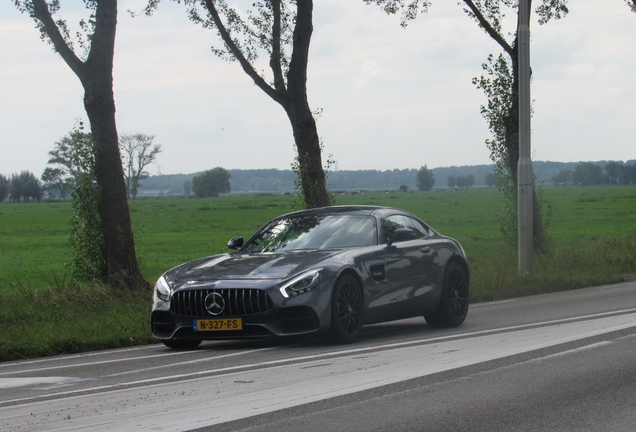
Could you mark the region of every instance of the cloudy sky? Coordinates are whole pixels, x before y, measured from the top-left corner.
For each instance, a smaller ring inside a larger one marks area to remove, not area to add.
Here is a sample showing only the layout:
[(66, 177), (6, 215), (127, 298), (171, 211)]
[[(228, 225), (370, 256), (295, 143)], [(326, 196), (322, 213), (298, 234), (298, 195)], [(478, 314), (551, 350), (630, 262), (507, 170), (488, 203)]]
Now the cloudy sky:
[[(314, 32), (311, 45), (308, 81), (311, 108), (324, 110), (317, 124), (327, 154), (332, 154), (340, 170), (440, 167), (491, 163), (484, 142), (490, 136), (479, 110), (486, 97), (471, 84), (489, 53), (499, 54), (498, 46), (466, 16), (455, 0), (435, 0), (428, 14), (419, 17), (403, 30), (397, 17), (386, 17), (377, 7), (365, 5), (361, 0), (315, 0)], [(151, 174), (192, 173), (219, 166), (229, 169), (273, 168), (288, 169), (295, 154), (290, 125), (282, 108), (255, 87), (236, 63), (228, 63), (213, 56), (209, 47), (219, 44), (213, 32), (199, 28), (188, 21), (183, 7), (166, 0), (153, 17), (130, 17), (126, 10), (142, 10), (144, 0), (120, 0), (114, 81), (119, 133), (143, 133), (155, 136), (163, 151), (149, 168)], [(630, 12), (624, 0), (573, 0), (568, 18), (541, 26), (533, 22), (531, 51), (533, 72), (532, 96), (534, 110), (532, 144), (534, 159), (556, 161), (625, 160), (636, 159), (634, 132), (636, 109), (636, 14)], [(85, 120), (80, 83), (67, 66), (40, 37), (31, 20), (16, 10), (10, 1), (0, 4), (0, 113), (0, 173), (6, 175), (28, 169), (40, 176), (55, 142), (72, 129), (77, 119)], [(62, 15), (73, 25), (80, 19), (82, 10), (62, 0)]]

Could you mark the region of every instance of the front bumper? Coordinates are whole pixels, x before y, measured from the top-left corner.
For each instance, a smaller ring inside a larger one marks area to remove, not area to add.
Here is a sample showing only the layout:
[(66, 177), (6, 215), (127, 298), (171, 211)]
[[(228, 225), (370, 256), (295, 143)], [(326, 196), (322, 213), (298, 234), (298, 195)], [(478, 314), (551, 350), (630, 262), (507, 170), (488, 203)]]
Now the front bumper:
[[(331, 283), (326, 281), (310, 292), (292, 297), (284, 297), (279, 291), (280, 283), (272, 282), (221, 281), (213, 284), (190, 284), (173, 292), (168, 302), (155, 295), (151, 320), (152, 335), (159, 340), (180, 339), (199, 339), (204, 340), (227, 339), (260, 338), (309, 334), (327, 331), (330, 326)], [(243, 330), (195, 331), (193, 327), (193, 321), (203, 319), (232, 319), (241, 318), (243, 323)], [(221, 311), (211, 309), (211, 303), (223, 303)]]
[(210, 316), (203, 317), (199, 316), (178, 315), (170, 311), (156, 310), (152, 312), (151, 319), (152, 334), (155, 338), (163, 340), (170, 339), (201, 339), (205, 340), (255, 338), (264, 338), (276, 336), (286, 336), (315, 333), (320, 331), (321, 325), (317, 315), (311, 307), (305, 306), (295, 306), (287, 308), (275, 309), (268, 312), (255, 315), (239, 316), (233, 316), (229, 318), (241, 318), (243, 322), (243, 330), (199, 331), (193, 331), (193, 321), (199, 319), (210, 319)]

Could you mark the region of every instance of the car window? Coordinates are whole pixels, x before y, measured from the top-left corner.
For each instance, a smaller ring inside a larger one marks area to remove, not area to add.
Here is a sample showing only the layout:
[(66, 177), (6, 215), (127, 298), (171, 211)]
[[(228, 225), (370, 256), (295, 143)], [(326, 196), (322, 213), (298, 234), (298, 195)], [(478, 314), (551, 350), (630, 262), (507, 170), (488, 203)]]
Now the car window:
[(395, 230), (399, 228), (406, 228), (411, 229), (414, 233), (416, 238), (428, 237), (429, 233), (428, 229), (420, 222), (410, 217), (403, 215), (390, 215), (383, 222), (384, 241), (386, 242), (393, 238)]
[(429, 232), (428, 228), (419, 221), (413, 218), (408, 217), (408, 221), (409, 220), (411, 224), (411, 228), (415, 231), (418, 238), (421, 238), (429, 236)]
[(376, 231), (374, 218), (367, 216), (320, 215), (303, 215), (274, 220), (254, 235), (242, 249), (243, 252), (253, 253), (260, 252), (271, 252), (283, 250), (318, 249), (328, 249), (366, 246), (376, 244)]

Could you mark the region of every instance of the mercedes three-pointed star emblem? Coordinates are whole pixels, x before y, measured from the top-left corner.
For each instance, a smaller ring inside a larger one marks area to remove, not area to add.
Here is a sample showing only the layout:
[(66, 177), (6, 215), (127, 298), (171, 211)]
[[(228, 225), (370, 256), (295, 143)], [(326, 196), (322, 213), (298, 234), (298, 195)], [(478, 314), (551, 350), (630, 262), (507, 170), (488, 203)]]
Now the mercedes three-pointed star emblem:
[(205, 306), (207, 311), (212, 315), (218, 316), (222, 313), (225, 308), (225, 301), (221, 294), (216, 292), (212, 292), (206, 296), (205, 301)]

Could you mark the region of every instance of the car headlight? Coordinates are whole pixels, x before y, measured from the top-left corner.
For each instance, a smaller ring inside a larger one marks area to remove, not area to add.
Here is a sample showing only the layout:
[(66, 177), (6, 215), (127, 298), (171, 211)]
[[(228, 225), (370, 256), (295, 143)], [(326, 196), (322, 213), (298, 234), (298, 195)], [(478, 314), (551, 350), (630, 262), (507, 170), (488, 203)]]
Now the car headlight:
[(282, 295), (287, 298), (308, 292), (315, 288), (318, 284), (324, 268), (319, 268), (301, 274), (283, 285), (280, 289)]
[(172, 291), (169, 285), (163, 276), (161, 276), (156, 283), (155, 288), (155, 294), (158, 299), (165, 301), (170, 301)]

